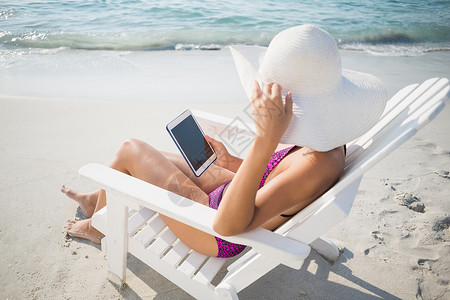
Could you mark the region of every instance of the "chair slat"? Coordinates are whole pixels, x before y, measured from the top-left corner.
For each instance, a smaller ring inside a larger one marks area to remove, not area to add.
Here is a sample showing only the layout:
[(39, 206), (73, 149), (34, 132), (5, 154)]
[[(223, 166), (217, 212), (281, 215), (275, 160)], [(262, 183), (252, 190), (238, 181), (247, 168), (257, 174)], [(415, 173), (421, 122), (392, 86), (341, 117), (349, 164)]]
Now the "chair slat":
[(166, 226), (166, 225), (162, 219), (158, 216), (152, 220), (140, 231), (134, 236), (134, 240), (135, 239), (141, 243), (145, 247), (150, 244), (150, 243)]
[(191, 277), (200, 266), (205, 260), (208, 257), (204, 255), (197, 252), (193, 251), (186, 260), (182, 263), (178, 269), (181, 272), (190, 277)]
[(420, 84), (412, 84), (402, 89), (398, 92), (390, 99), (387, 101), (385, 109), (381, 117), (381, 119), (383, 118), (395, 108), (400, 103), (406, 98), (415, 90), (416, 90), (419, 85)]
[(211, 282), (216, 275), (220, 270), (223, 265), (226, 261), (224, 258), (210, 257), (205, 264), (200, 270), (194, 277), (193, 279), (203, 284), (207, 284)]
[(154, 215), (155, 213), (154, 211), (144, 207), (130, 217), (129, 216), (128, 223), (128, 235), (132, 235)]
[(177, 236), (169, 229), (168, 228), (148, 247), (148, 249), (157, 255), (162, 256), (165, 251), (177, 240)]
[(170, 265), (175, 266), (176, 266), (180, 263), (183, 258), (185, 258), (191, 249), (181, 241), (178, 241), (168, 253), (164, 256), (163, 260), (167, 261)]
[[(441, 93), (442, 90), (448, 88), (448, 80), (444, 79), (439, 80), (436, 78), (428, 80), (411, 91), (406, 98), (402, 98), (400, 103), (391, 109), (389, 113), (385, 114), (378, 124), (361, 137), (352, 145), (346, 160), (346, 169), (348, 169), (361, 154), (366, 152), (369, 147), (373, 147), (381, 141), (385, 140), (385, 135), (401, 128), (401, 124), (412, 115), (416, 115), (416, 111), (424, 108), (427, 104), (442, 100)], [(411, 87), (405, 87), (406, 91), (410, 91)], [(399, 92), (402, 96), (405, 93)]]
[[(402, 122), (412, 111), (410, 105), (420, 98), (424, 92), (437, 82), (437, 78), (433, 78), (419, 85), (415, 84), (404, 88), (395, 96), (394, 95), (393, 103), (386, 108), (381, 119), (374, 127), (361, 137), (357, 139), (356, 143), (361, 146), (362, 146), (375, 136), (380, 130), (384, 129), (388, 125), (390, 125), (390, 128), (394, 127)], [(391, 122), (396, 119), (395, 123)]]
[[(415, 90), (419, 85), (420, 84), (411, 84), (398, 92), (390, 99), (387, 102), (386, 106), (382, 115), (380, 118), (380, 120), (384, 119), (392, 110)], [(367, 140), (374, 135), (373, 134), (373, 129), (371, 129), (360, 137), (348, 143), (347, 144), (347, 157), (351, 156), (352, 152), (352, 150), (351, 146), (355, 144), (357, 142), (362, 140), (363, 139)]]
[[(410, 115), (405, 120), (402, 125), (413, 120), (418, 120), (424, 117), (428, 118), (427, 112), (433, 107), (440, 103), (444, 103), (442, 99), (449, 93), (449, 86), (447, 85), (449, 81), (441, 80), (431, 89), (425, 92), (422, 96), (426, 101), (421, 101), (420, 105), (416, 106), (410, 105), (412, 106)], [(420, 128), (424, 125), (420, 122), (416, 122), (415, 128)]]

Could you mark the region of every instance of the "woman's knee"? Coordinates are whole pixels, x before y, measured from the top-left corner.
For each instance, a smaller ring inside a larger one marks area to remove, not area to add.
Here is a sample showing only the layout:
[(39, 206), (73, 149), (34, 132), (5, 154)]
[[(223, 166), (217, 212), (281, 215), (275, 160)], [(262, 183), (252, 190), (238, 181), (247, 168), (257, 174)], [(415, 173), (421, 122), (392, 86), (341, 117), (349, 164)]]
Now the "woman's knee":
[(121, 164), (128, 164), (134, 161), (141, 155), (138, 154), (142, 153), (143, 148), (145, 143), (137, 139), (128, 139), (123, 142), (116, 153), (115, 158), (115, 162)]
[(133, 156), (140, 152), (143, 147), (145, 143), (137, 139), (132, 138), (124, 141), (121, 145), (117, 153), (117, 154), (125, 157), (129, 156)]

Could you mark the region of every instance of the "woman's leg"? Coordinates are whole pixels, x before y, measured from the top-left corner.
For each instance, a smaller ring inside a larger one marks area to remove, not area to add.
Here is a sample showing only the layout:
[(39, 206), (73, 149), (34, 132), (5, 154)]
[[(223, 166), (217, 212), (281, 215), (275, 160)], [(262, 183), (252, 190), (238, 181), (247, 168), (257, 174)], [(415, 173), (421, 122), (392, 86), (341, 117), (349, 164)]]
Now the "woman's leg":
[[(168, 159), (161, 153), (149, 145), (137, 140), (129, 140), (122, 145), (110, 167), (132, 176), (136, 177), (173, 192), (179, 195), (186, 197), (203, 204), (208, 205), (208, 196), (199, 186), (203, 188), (207, 191), (211, 191), (216, 187), (223, 183), (232, 179), (233, 175), (232, 173), (215, 166), (211, 166), (200, 178), (195, 177), (189, 178), (192, 173), (180, 156), (169, 154), (165, 154), (170, 158)], [(217, 255), (217, 245), (214, 237), (210, 235), (164, 216), (162, 218), (175, 234), (185, 243), (192, 248), (202, 253), (213, 256)], [(91, 240), (98, 240), (98, 236), (97, 232), (92, 232), (93, 227), (83, 223), (91, 222), (89, 218), (86, 222), (79, 221), (70, 226), (73, 230), (75, 226), (77, 236), (87, 238)], [(77, 194), (78, 198), (75, 196), (75, 192), (71, 191), (71, 193), (64, 192), (70, 197), (80, 203), (79, 198), (94, 200), (94, 194)], [(104, 192), (98, 191), (96, 205), (94, 212), (102, 208), (106, 203), (106, 196), (103, 197)]]
[(93, 193), (81, 193), (67, 188), (63, 185), (61, 188), (61, 192), (63, 192), (67, 196), (72, 199), (76, 201), (79, 205), (84, 215), (89, 218), (94, 214), (94, 211), (97, 204), (100, 191), (100, 190)]
[[(99, 244), (104, 235), (92, 226), (91, 221), (91, 217), (87, 219), (81, 220), (73, 219), (75, 220), (69, 220), (67, 226), (67, 232), (70, 236), (75, 237), (83, 238)], [(95, 201), (95, 205), (92, 211), (91, 216), (106, 205), (106, 194), (104, 190), (100, 190), (91, 194), (84, 194), (80, 193), (67, 189), (63, 186), (60, 190), (71, 198), (80, 203), (80, 207), (82, 208), (81, 204), (85, 205), (88, 201), (90, 205), (90, 203)]]
[(169, 191), (203, 204), (208, 206), (208, 195), (202, 190), (185, 174), (175, 165), (160, 152), (148, 144), (138, 140), (132, 139), (124, 142), (116, 154), (115, 158), (110, 165), (110, 167), (129, 175), (135, 177)]
[(167, 152), (160, 152), (180, 170), (193, 182), (201, 189), (207, 194), (209, 194), (219, 186), (227, 182), (231, 181), (234, 176), (234, 173), (226, 169), (220, 167), (213, 164), (199, 177), (195, 176), (185, 160), (180, 154), (171, 153)]
[[(163, 154), (144, 142), (132, 139), (125, 142), (119, 150), (111, 166), (113, 168), (167, 190), (205, 205), (209, 205), (209, 196), (196, 184), (205, 186), (212, 185), (218, 186), (227, 179), (231, 180), (229, 174), (216, 172), (217, 174), (211, 175), (202, 180), (192, 178), (192, 180), (184, 173), (192, 171), (186, 169), (182, 170), (174, 163), (182, 165), (177, 158), (173, 157), (169, 160)], [(162, 218), (169, 227), (185, 244), (199, 252), (211, 256), (216, 256), (218, 251), (216, 241), (213, 236), (162, 215)], [(205, 182), (212, 179), (214, 183), (207, 183)], [(196, 180), (197, 184), (192, 181)]]

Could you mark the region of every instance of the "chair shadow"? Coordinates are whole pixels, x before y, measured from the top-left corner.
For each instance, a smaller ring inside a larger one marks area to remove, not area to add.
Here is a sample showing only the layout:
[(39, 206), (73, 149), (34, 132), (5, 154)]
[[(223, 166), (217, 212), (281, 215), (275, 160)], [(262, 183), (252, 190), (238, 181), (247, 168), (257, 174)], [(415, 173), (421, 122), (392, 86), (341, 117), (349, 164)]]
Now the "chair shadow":
[[(132, 300), (138, 300), (145, 299), (143, 298), (136, 293), (138, 292), (135, 291), (125, 283), (124, 285), (120, 285), (112, 281), (109, 281), (110, 283), (116, 290), (121, 296), (123, 299)], [(134, 258), (133, 256), (133, 258), (137, 260), (137, 258)], [(154, 272), (154, 271), (150, 269), (150, 270)], [(146, 284), (148, 285), (147, 281)], [(127, 258), (130, 259), (130, 257)]]
[[(238, 296), (242, 299), (256, 299), (260, 298), (269, 299), (278, 299), (282, 295), (282, 299), (331, 299), (360, 299), (364, 300), (387, 299), (392, 299), (399, 300), (400, 298), (354, 275), (351, 270), (343, 264), (354, 257), (353, 253), (345, 247), (343, 252), (335, 264), (331, 265), (324, 259), (314, 251), (309, 256), (300, 270), (295, 270), (285, 266), (279, 266), (239, 293)], [(156, 293), (155, 299), (193, 299), (192, 297), (138, 259), (129, 253), (127, 266), (129, 270)], [(121, 287), (111, 282), (116, 289), (124, 299), (143, 299), (138, 293), (129, 286)], [(342, 277), (352, 284), (342, 284), (330, 281), (328, 278), (331, 272)], [(317, 269), (314, 275), (307, 270), (311, 263), (317, 264)], [(228, 261), (223, 269), (229, 264)], [(355, 288), (351, 286), (357, 286), (360, 288)]]
[[(354, 257), (353, 253), (345, 247), (336, 263), (332, 265), (313, 250), (300, 270), (294, 270), (285, 266), (280, 266), (265, 275), (252, 285), (240, 292), (240, 296), (244, 299), (250, 298), (257, 290), (260, 295), (268, 295), (268, 299), (276, 298), (277, 293), (283, 293), (283, 298), (288, 299), (358, 299), (366, 300), (383, 299), (392, 299), (399, 300), (402, 299), (354, 275), (351, 269), (343, 264)], [(352, 284), (344, 284), (333, 282), (328, 279), (331, 272), (345, 279)], [(311, 263), (315, 263), (317, 267), (315, 274), (311, 273), (308, 268)], [(355, 288), (351, 286), (357, 286), (360, 288)]]
[[(189, 300), (194, 298), (186, 292), (147, 265), (128, 252), (127, 259), (127, 269), (137, 277), (151, 289), (156, 293), (153, 299), (166, 299)], [(122, 287), (111, 281), (110, 282), (122, 297), (128, 300), (145, 299), (145, 296), (140, 296), (137, 292), (141, 293), (141, 291), (136, 292), (133, 288), (127, 285)], [(226, 268), (232, 263), (247, 252), (247, 248), (243, 253), (233, 258), (228, 259), (213, 281), (214, 286), (226, 275)]]
[[(128, 252), (127, 261), (127, 269), (130, 271), (151, 289), (156, 295), (151, 299), (174, 299), (181, 300), (194, 299), (193, 297), (147, 265)], [(139, 295), (140, 291), (136, 291), (131, 287), (127, 285), (122, 287), (110, 281), (123, 298), (129, 300), (145, 299), (147, 297)]]
[[(354, 254), (345, 247), (343, 252), (340, 256), (336, 264), (332, 265), (326, 263), (326, 262), (321, 256), (314, 252), (314, 256), (310, 258), (320, 262), (318, 262), (319, 267), (317, 271), (315, 276), (321, 278), (328, 278), (331, 271), (336, 274), (357, 285), (363, 289), (376, 295), (376, 296), (364, 293), (360, 291), (346, 287), (347, 290), (351, 290), (353, 294), (350, 298), (359, 299), (396, 299), (400, 300), (401, 298), (398, 297), (354, 275), (351, 269), (344, 265), (343, 263), (353, 258)], [(324, 284), (330, 284), (328, 281)], [(305, 270), (308, 273), (312, 275), (311, 273)], [(339, 285), (335, 283), (331, 284), (337, 285)]]

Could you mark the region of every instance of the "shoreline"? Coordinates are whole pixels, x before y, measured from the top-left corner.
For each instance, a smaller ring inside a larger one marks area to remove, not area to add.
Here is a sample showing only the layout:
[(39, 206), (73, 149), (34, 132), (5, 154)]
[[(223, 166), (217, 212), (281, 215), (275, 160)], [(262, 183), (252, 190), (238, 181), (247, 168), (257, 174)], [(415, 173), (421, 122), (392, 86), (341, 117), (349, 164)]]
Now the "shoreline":
[[(80, 64), (55, 65), (65, 57), (48, 56), (44, 61), (18, 65), (0, 74), (0, 152), (0, 185), (2, 210), (0, 214), (0, 276), (3, 297), (10, 299), (86, 298), (111, 299), (191, 299), (188, 295), (161, 276), (130, 256), (127, 269), (128, 287), (122, 290), (108, 281), (105, 257), (97, 245), (84, 241), (65, 237), (64, 225), (66, 220), (82, 215), (76, 203), (63, 195), (59, 189), (61, 185), (87, 192), (95, 187), (78, 177), (78, 169), (86, 163), (95, 162), (108, 164), (122, 141), (131, 137), (142, 139), (162, 150), (177, 151), (163, 126), (180, 111), (189, 108), (215, 112), (231, 117), (242, 112), (247, 103), (230, 55), (224, 52), (172, 53), (162, 52), (151, 57), (137, 53), (120, 58), (100, 55), (92, 57), (76, 56), (70, 58)], [(327, 299), (330, 294), (342, 299), (445, 299), (450, 297), (450, 256), (449, 201), (450, 141), (447, 136), (450, 129), (450, 110), (448, 106), (427, 126), (365, 175), (350, 215), (326, 235), (343, 243), (344, 252), (332, 267), (318, 255), (312, 253), (300, 271), (280, 266), (239, 294), (242, 299), (277, 298), (281, 295), (288, 299)], [(377, 57), (353, 53), (342, 53), (343, 67), (373, 73), (386, 83), (389, 95), (408, 84), (439, 76), (450, 77), (450, 61), (446, 55), (432, 55), (424, 57)], [(423, 213), (412, 210), (401, 204), (408, 194), (418, 198), (425, 208)], [(106, 77), (98, 83), (99, 74)], [(142, 84), (146, 88), (132, 89)], [(190, 105), (186, 99), (196, 99)], [(171, 82), (181, 82), (174, 87)]]
[[(182, 102), (186, 99), (191, 102), (212, 102), (217, 103), (246, 101), (246, 97), (240, 84), (231, 54), (228, 49), (213, 51), (96, 51), (66, 50), (54, 53), (27, 55), (9, 64), (5, 63), (4, 71), (0, 73), (0, 96), (42, 97), (137, 102), (152, 102), (159, 101)], [(419, 56), (381, 56), (371, 55), (361, 51), (341, 50), (342, 64), (343, 68), (372, 74), (382, 79), (387, 88), (389, 98), (401, 87), (414, 83), (418, 83), (432, 77), (450, 77), (450, 52), (436, 52)]]

